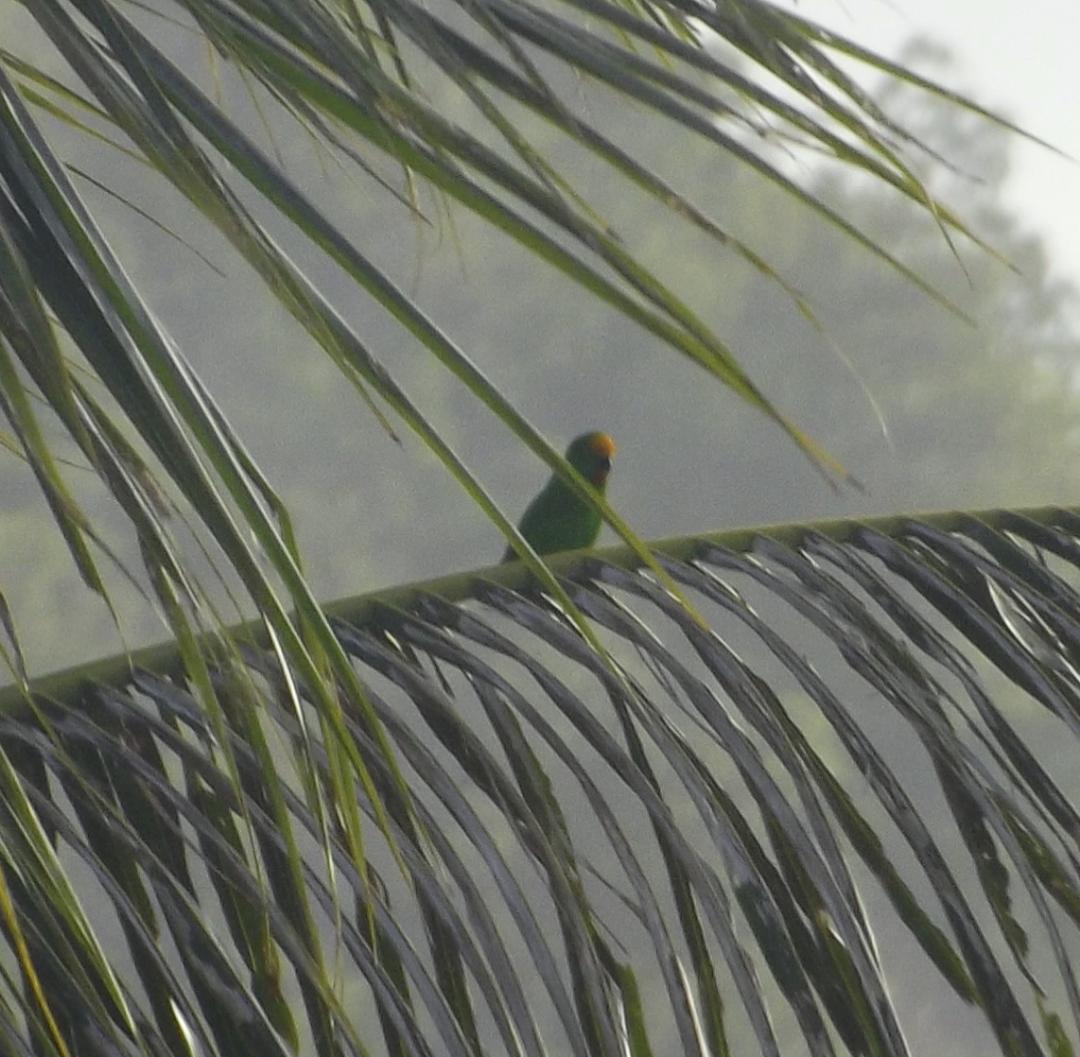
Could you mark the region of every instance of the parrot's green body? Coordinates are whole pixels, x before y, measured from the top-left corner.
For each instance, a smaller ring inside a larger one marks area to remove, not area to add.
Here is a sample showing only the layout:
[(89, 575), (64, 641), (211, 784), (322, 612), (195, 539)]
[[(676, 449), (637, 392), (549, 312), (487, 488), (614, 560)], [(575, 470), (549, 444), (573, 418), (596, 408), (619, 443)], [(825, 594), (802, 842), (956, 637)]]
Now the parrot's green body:
[[(538, 554), (547, 554), (590, 546), (598, 536), (602, 523), (599, 512), (558, 475), (554, 473), (545, 486), (527, 507), (518, 525), (518, 530)], [(566, 460), (603, 495), (615, 450), (613, 439), (601, 432), (590, 432), (574, 438), (566, 452)], [(503, 556), (504, 562), (516, 559), (517, 553), (509, 546)]]

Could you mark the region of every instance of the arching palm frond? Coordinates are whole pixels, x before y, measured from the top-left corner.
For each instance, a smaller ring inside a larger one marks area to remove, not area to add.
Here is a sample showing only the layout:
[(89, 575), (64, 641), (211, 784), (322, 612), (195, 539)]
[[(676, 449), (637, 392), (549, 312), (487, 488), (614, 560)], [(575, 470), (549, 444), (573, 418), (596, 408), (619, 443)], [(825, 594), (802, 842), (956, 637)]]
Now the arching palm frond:
[[(657, 545), (664, 567), (710, 622), (707, 630), (628, 555), (556, 559), (566, 591), (604, 639), (600, 656), (518, 565), (330, 606), (334, 628), (402, 768), (395, 776), (358, 703), (340, 686), (343, 732), (322, 728), (303, 674), (251, 627), (217, 649), (200, 688), (169, 647), (44, 681), (30, 700), (10, 691), (2, 698), (2, 815), (8, 966), (1, 1005), (15, 1046), (53, 1052), (274, 1052), (437, 1054), (900, 1054), (965, 1044), (919, 1022), (963, 1023), (974, 1053), (1072, 1053), (1080, 1017), (1074, 968), (1080, 905), (1074, 759), (1080, 715), (1080, 515), (1061, 509), (782, 527)], [(383, 807), (357, 783), (340, 782), (341, 733), (361, 755)], [(920, 980), (933, 1012), (894, 1001), (898, 980)], [(364, 858), (357, 860), (342, 790), (361, 808)]]
[[(835, 162), (867, 173), (936, 216), (943, 233), (975, 238), (956, 214), (928, 193), (904, 154), (923, 146), (887, 116), (832, 56), (854, 58), (868, 70), (883, 70), (993, 119), (986, 111), (812, 23), (757, 0), (733, 4), (580, 2), (542, 6), (511, 0), (453, 3), (437, 9), (411, 2), (328, 5), (307, 0), (283, 6), (179, 1), (157, 17), (113, 0), (49, 1), (21, 6), (5, 0), (27, 23), (25, 54), (13, 43), (1, 52), (0, 220), (11, 243), (21, 245), (20, 225), (68, 231), (65, 253), (80, 274), (108, 267), (112, 297), (131, 301), (114, 271), (123, 261), (79, 262), (101, 236), (68, 175), (92, 172), (94, 164), (55, 147), (52, 126), (59, 117), (93, 159), (103, 142), (144, 163), (148, 183), (171, 187), (217, 230), (365, 395), (385, 402), (476, 493), (476, 489), (387, 371), (387, 357), (346, 324), (327, 293), (278, 244), (285, 238), (337, 266), (553, 468), (559, 456), (455, 343), (339, 226), (279, 157), (259, 146), (266, 134), (287, 141), (299, 122), (316, 153), (370, 176), (404, 228), (423, 215), (414, 181), (420, 179), (551, 265), (778, 422), (827, 473), (845, 473), (757, 389), (727, 345), (664, 278), (648, 269), (614, 228), (603, 203), (591, 203), (539, 142), (541, 131), (579, 145), (612, 170), (609, 198), (622, 188), (643, 190), (651, 203), (737, 253), (768, 281), (779, 281), (808, 316), (812, 307), (767, 261), (658, 174), (599, 128), (567, 82), (581, 76), (612, 89), (649, 118), (708, 141), (843, 230), (938, 301), (948, 303), (938, 288), (785, 173), (774, 148), (794, 137)], [(222, 102), (222, 79), (248, 91), (261, 122)], [(50, 301), (48, 277), (36, 275), (32, 252), (23, 246), (38, 294)], [(83, 355), (93, 360), (93, 335), (70, 333)], [(743, 56), (742, 67), (720, 57), (720, 45)], [(131, 327), (139, 307), (128, 303), (121, 317)], [(41, 189), (48, 201), (28, 202), (29, 188)], [(521, 105), (536, 119), (522, 123)]]

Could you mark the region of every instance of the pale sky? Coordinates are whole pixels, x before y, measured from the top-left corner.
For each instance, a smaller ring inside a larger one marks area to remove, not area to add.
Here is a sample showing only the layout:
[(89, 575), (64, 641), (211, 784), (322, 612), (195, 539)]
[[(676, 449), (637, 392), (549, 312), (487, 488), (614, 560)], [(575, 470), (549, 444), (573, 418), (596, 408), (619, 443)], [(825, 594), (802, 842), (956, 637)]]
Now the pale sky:
[[(1076, 44), (1080, 5), (1076, 0), (785, 0), (792, 9), (893, 58), (906, 40), (919, 33), (950, 47), (957, 63), (949, 82), (990, 109), (1003, 112), (1022, 127), (1080, 160), (1080, 72)], [(1047, 239), (1057, 275), (1080, 287), (1080, 162), (1065, 159), (1017, 138), (1012, 141), (1014, 165), (1008, 203), (1022, 219)], [(928, 70), (929, 75), (940, 78), (939, 70)]]

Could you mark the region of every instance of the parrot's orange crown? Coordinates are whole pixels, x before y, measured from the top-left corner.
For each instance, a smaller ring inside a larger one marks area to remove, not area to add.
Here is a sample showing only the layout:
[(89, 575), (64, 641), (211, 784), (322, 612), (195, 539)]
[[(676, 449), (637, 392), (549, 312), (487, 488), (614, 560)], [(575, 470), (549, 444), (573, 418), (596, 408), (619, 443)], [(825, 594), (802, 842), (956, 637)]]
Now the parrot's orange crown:
[(589, 435), (589, 446), (595, 454), (603, 458), (611, 458), (617, 453), (617, 447), (612, 437), (604, 432), (597, 432)]
[(595, 486), (602, 489), (611, 468), (613, 456), (616, 450), (616, 446), (612, 438), (606, 433), (596, 431), (582, 434), (573, 440), (567, 449), (566, 458), (578, 471)]

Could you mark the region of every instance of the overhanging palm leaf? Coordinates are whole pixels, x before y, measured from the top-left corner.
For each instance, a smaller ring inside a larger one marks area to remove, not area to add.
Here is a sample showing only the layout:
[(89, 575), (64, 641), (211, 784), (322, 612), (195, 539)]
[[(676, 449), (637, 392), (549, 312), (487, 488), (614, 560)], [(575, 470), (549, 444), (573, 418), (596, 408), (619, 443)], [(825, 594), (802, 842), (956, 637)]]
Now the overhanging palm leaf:
[[(560, 613), (526, 588), (520, 566), (332, 606), (336, 629), (407, 776), (407, 802), (354, 704), (344, 704), (345, 722), (386, 806), (397, 851), (373, 840), (361, 871), (347, 849), (326, 745), (303, 728), (316, 714), (310, 694), (276, 655), (241, 632), (243, 664), (230, 654), (210, 673), (225, 721), (213, 730), (174, 652), (144, 653), (131, 673), (70, 673), (42, 683), (32, 709), (13, 691), (3, 698), (5, 874), (27, 949), (22, 987), (9, 980), (5, 1008), (49, 1034), (28, 977), (33, 965), (58, 1034), (75, 1053), (93, 1036), (140, 1049), (232, 1053), (239, 1039), (272, 1053), (311, 1037), (317, 1052), (596, 1054), (779, 1052), (906, 1054), (905, 1023), (890, 999), (887, 949), (916, 945), (906, 970), (935, 974), (949, 1003), (979, 1006), (1002, 1054), (1062, 1053), (1080, 1018), (1073, 964), (1080, 904), (1072, 772), (1053, 774), (1075, 751), (1080, 683), (1076, 665), (1080, 517), (1069, 511), (1041, 510), (800, 526), (659, 545), (664, 566), (711, 622), (708, 632), (648, 576), (603, 559), (558, 560), (568, 594), (601, 632), (613, 663), (605, 664)], [(78, 895), (57, 902), (57, 858), (26, 822), (34, 811), (63, 858), (74, 855), (87, 873)], [(1055, 762), (1038, 758), (1047, 730), (1069, 747)], [(330, 836), (310, 810), (313, 783), (326, 803)], [(279, 745), (269, 774), (253, 745)], [(104, 904), (112, 905), (121, 932), (102, 928)], [(932, 792), (946, 814), (934, 821), (923, 806)]]
[[(759, 144), (795, 132), (841, 162), (865, 170), (934, 211), (945, 230), (969, 234), (958, 217), (927, 194), (890, 138), (912, 143), (830, 59), (821, 28), (757, 2), (714, 8), (682, 3), (616, 5), (599, 0), (546, 9), (504, 0), (452, 5), (437, 15), (414, 3), (376, 3), (339, 10), (321, 4), (245, 5), (213, 1), (177, 5), (178, 13), (242, 74), (262, 86), (262, 106), (294, 115), (343, 159), (366, 167), (391, 158), (484, 218), (691, 359), (782, 425), (810, 455), (833, 472), (840, 469), (760, 393), (719, 338), (662, 280), (641, 266), (601, 214), (580, 199), (572, 184), (504, 113), (504, 98), (514, 99), (612, 165), (617, 173), (745, 257), (752, 266), (784, 284), (807, 313), (808, 304), (760, 257), (563, 103), (560, 79), (542, 73), (531, 55), (537, 49), (718, 145), (843, 229), (940, 301), (939, 291), (834, 211), (783, 175)], [(75, 5), (49, 0), (26, 7), (76, 80), (95, 98), (93, 103), (25, 57), (7, 51), (0, 59), (14, 77), (6, 86), (9, 119), (22, 123), (17, 95), (86, 129), (87, 116), (113, 138), (121, 136), (217, 226), (330, 354), (383, 398), (436, 448), (430, 434), (404, 408), (385, 371), (255, 222), (222, 161), (387, 309), (553, 468), (559, 458), (445, 335), (350, 243), (225, 110), (138, 27), (127, 5), (91, 0)], [(430, 105), (452, 84), (472, 107), (460, 125)], [(734, 45), (755, 64), (746, 74), (717, 59), (711, 45), (720, 39)], [(801, 107), (755, 83), (753, 70), (765, 71), (799, 93)], [(511, 156), (488, 145), (489, 132), (504, 140)], [(860, 60), (885, 68), (885, 62), (864, 51)], [(720, 99), (718, 88), (734, 94), (735, 103)]]

